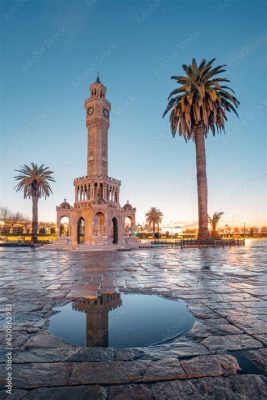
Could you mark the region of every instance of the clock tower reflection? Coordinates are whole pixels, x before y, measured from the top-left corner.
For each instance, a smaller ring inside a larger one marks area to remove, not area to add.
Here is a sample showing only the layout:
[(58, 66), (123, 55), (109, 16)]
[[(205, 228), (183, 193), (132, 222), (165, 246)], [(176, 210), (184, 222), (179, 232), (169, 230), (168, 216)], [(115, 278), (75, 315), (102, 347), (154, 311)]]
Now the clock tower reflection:
[(104, 293), (95, 298), (85, 299), (75, 302), (72, 306), (74, 310), (86, 313), (86, 347), (105, 347), (109, 346), (108, 339), (108, 313), (112, 310), (122, 305), (120, 294), (115, 292), (113, 293)]

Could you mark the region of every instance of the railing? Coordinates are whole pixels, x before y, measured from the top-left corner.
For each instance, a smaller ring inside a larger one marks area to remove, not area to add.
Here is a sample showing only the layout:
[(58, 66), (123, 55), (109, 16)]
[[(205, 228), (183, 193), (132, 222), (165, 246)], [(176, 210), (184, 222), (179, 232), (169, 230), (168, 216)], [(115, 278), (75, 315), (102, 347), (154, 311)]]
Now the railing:
[(184, 239), (172, 241), (164, 240), (160, 240), (154, 239), (156, 240), (151, 241), (151, 245), (155, 246), (156, 247), (163, 247), (174, 248), (181, 247), (179, 248), (194, 247), (212, 247), (237, 246), (244, 246), (245, 244), (245, 239), (205, 239), (201, 240), (195, 239)]

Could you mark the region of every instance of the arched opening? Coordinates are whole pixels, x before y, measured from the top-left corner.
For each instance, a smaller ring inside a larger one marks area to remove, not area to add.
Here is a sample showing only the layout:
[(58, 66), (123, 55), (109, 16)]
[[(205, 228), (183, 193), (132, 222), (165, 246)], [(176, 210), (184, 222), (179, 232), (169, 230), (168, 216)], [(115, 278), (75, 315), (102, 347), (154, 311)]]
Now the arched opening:
[(11, 233), (11, 228), (9, 224), (4, 223), (4, 224), (1, 229), (1, 234), (6, 235), (7, 235)]
[(13, 228), (13, 233), (14, 235), (18, 235), (19, 236), (23, 234), (23, 226), (19, 224), (15, 224)]
[(84, 218), (81, 217), (78, 221), (77, 228), (77, 243), (79, 244), (84, 243), (85, 229), (85, 222)]
[(98, 186), (96, 182), (94, 185), (94, 195), (93, 197), (96, 201), (98, 198)]
[(94, 236), (103, 236), (105, 233), (105, 217), (103, 213), (101, 212), (97, 212), (94, 217), (94, 226), (93, 233), (94, 231)]
[(118, 223), (117, 218), (114, 217), (112, 220), (112, 232), (113, 244), (117, 244), (118, 242)]
[(103, 197), (103, 185), (104, 184), (100, 183), (99, 192), (99, 199), (101, 199), (102, 201)]
[(64, 216), (60, 218), (60, 227), (59, 231), (60, 237), (66, 237), (70, 236), (70, 232), (69, 217)]
[(124, 230), (126, 234), (131, 235), (133, 230), (133, 221), (132, 217), (127, 216), (126, 218), (125, 216), (124, 226)]

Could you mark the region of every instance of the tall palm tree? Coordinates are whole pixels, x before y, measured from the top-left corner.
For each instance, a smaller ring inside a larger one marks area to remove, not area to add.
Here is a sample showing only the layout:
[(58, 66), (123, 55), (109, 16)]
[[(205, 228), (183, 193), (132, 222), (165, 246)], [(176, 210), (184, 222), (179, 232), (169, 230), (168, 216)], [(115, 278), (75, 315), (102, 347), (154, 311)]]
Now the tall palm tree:
[(217, 235), (217, 228), (219, 221), (221, 217), (224, 213), (222, 212), (214, 212), (213, 216), (212, 217), (208, 216), (208, 220), (211, 226), (211, 236), (215, 238)]
[(52, 192), (50, 185), (50, 183), (55, 181), (52, 176), (53, 172), (49, 170), (49, 167), (44, 167), (44, 163), (40, 166), (32, 162), (30, 166), (25, 164), (15, 171), (20, 174), (14, 177), (19, 183), (15, 186), (16, 192), (23, 190), (24, 198), (32, 198), (32, 239), (33, 243), (37, 243), (38, 225), (38, 202), (39, 198), (44, 197), (48, 197)]
[(233, 111), (238, 117), (237, 108), (240, 103), (234, 96), (233, 90), (224, 84), (230, 80), (217, 76), (225, 71), (224, 65), (213, 67), (214, 58), (207, 63), (204, 58), (198, 66), (194, 58), (191, 65), (183, 65), (186, 76), (173, 76), (170, 78), (176, 80), (178, 87), (171, 92), (168, 98), (169, 102), (163, 116), (171, 111), (169, 119), (173, 138), (178, 130), (179, 135), (184, 137), (186, 141), (191, 139), (195, 142), (196, 150), (197, 184), (198, 191), (199, 239), (204, 239), (208, 237), (208, 198), (205, 149), (205, 138), (207, 138), (208, 131), (211, 130), (212, 134), (218, 133), (224, 130), (227, 119), (227, 112)]
[(156, 226), (157, 224), (158, 228), (159, 230), (159, 225), (162, 221), (163, 217), (163, 213), (158, 209), (155, 207), (151, 207), (151, 208), (145, 215), (147, 223), (151, 226), (152, 224), (152, 230), (154, 235)]

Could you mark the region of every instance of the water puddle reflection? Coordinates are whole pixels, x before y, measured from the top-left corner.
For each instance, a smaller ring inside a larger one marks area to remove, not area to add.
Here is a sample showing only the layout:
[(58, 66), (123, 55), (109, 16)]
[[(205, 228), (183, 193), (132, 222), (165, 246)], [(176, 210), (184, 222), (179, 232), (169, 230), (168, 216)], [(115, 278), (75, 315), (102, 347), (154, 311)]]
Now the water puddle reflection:
[(158, 344), (167, 342), (185, 334), (191, 329), (194, 322), (194, 317), (188, 309), (186, 304), (183, 300), (176, 301), (153, 295), (130, 294), (114, 293), (104, 293), (96, 297), (84, 298), (55, 309), (58, 312), (50, 318), (49, 331), (54, 335), (60, 337), (67, 342), (78, 345), (92, 347), (106, 347), (110, 346), (115, 348), (134, 347), (139, 347)]

